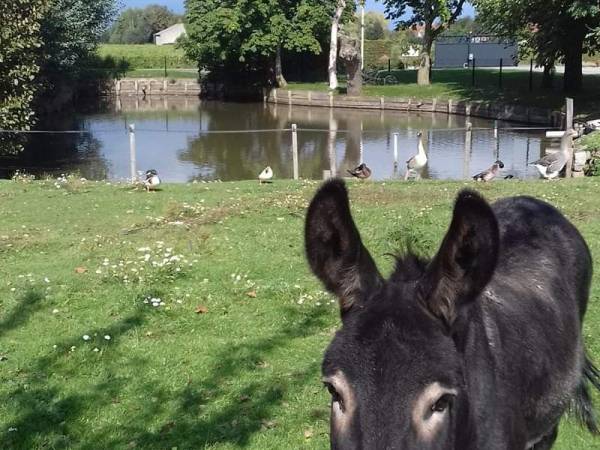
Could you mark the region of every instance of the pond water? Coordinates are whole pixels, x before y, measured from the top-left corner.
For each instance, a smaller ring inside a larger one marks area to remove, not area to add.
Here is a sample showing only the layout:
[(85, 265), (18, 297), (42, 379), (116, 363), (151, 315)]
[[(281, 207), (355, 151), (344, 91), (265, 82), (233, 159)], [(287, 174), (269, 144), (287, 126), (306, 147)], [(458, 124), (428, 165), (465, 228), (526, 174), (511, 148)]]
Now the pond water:
[[(539, 158), (547, 144), (542, 130), (507, 130), (523, 126), (500, 121), (498, 139), (494, 139), (493, 121), (471, 118), (474, 129), (470, 146), (465, 144), (466, 117), (441, 114), (318, 108), (256, 103), (227, 103), (186, 98), (152, 98), (144, 99), (124, 98), (101, 105), (93, 105), (85, 111), (67, 115), (57, 115), (39, 126), (51, 130), (81, 130), (76, 134), (46, 134), (32, 135), (25, 152), (18, 157), (0, 159), (0, 176), (9, 178), (17, 168), (35, 174), (55, 174), (76, 172), (89, 179), (123, 180), (129, 176), (129, 140), (127, 125), (133, 123), (136, 129), (137, 170), (156, 169), (165, 182), (256, 179), (258, 173), (267, 165), (272, 166), (276, 178), (292, 178), (292, 135), (290, 131), (271, 131), (291, 128), (292, 123), (298, 125), (299, 171), (302, 178), (321, 179), (325, 170), (330, 170), (334, 159), (338, 173), (343, 173), (363, 161), (373, 170), (373, 179), (382, 180), (404, 176), (405, 161), (417, 152), (417, 132), (423, 129), (429, 161), (422, 177), (437, 179), (464, 179), (490, 166), (497, 157), (505, 163), (504, 175), (512, 174), (517, 178), (537, 177), (537, 171), (527, 163)], [(393, 133), (398, 133), (398, 170), (394, 169)]]

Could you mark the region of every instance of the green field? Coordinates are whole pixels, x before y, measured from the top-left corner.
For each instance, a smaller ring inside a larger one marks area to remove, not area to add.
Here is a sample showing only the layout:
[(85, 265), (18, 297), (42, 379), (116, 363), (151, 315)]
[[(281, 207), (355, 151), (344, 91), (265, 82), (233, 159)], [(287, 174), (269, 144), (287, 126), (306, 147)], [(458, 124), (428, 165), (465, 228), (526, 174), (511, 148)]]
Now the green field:
[(158, 46), (153, 44), (135, 45), (111, 44), (101, 44), (98, 50), (99, 56), (104, 57), (110, 56), (118, 61), (123, 59), (128, 62), (130, 69), (149, 69), (164, 68), (166, 58), (167, 68), (195, 68), (198, 66), (186, 58), (183, 50), (171, 45)]
[[(533, 91), (529, 92), (529, 75), (528, 71), (504, 70), (501, 89), (499, 85), (499, 71), (495, 69), (476, 69), (475, 87), (472, 83), (472, 71), (467, 69), (437, 69), (432, 72), (432, 85), (419, 87), (416, 83), (417, 75), (416, 70), (392, 70), (391, 74), (398, 78), (399, 84), (381, 86), (377, 85), (367, 85), (363, 87), (363, 94), (369, 96), (384, 96), (423, 99), (439, 98), (444, 99), (498, 101), (529, 106), (535, 106), (559, 109), (563, 107), (565, 94), (560, 91), (561, 79), (557, 76), (554, 90), (544, 90), (539, 87), (541, 83), (541, 74), (534, 72)], [(600, 75), (584, 75), (584, 91), (573, 95), (577, 115), (596, 117), (600, 114)], [(327, 91), (329, 86), (324, 82), (321, 83), (290, 83), (288, 89), (295, 89)], [(338, 93), (345, 94), (345, 87), (343, 83)], [(389, 73), (386, 71), (381, 71), (382, 76)]]
[[(82, 181), (72, 176), (67, 181), (0, 182), (0, 414), (0, 449), (323, 449), (328, 448), (328, 395), (320, 381), (319, 368), (323, 351), (339, 324), (337, 305), (310, 273), (303, 257), (303, 226), (305, 207), (319, 183), (279, 181), (267, 186), (251, 182), (165, 185), (160, 192), (150, 193), (124, 185)], [(448, 224), (453, 197), (468, 182), (351, 183), (353, 211), (367, 245), (385, 273), (390, 271), (393, 261), (387, 256), (409, 239), (425, 252), (434, 252)], [(499, 182), (475, 186), (489, 199), (526, 192), (556, 204), (580, 229), (600, 263), (600, 187), (596, 179), (551, 182)], [(590, 354), (600, 363), (600, 278), (595, 277), (584, 332)], [(600, 442), (568, 421), (562, 426), (557, 449), (574, 450), (600, 448)]]

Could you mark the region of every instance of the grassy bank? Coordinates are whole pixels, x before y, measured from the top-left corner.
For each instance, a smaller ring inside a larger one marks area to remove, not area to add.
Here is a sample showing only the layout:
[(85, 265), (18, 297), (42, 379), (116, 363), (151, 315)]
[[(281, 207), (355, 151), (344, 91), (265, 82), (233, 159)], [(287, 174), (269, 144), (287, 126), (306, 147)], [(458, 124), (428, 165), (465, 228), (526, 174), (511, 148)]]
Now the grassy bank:
[[(484, 69), (476, 70), (474, 87), (472, 83), (472, 71), (464, 69), (440, 69), (432, 71), (432, 85), (419, 87), (416, 83), (416, 70), (391, 71), (400, 84), (383, 86), (366, 85), (363, 89), (364, 96), (391, 96), (420, 99), (429, 99), (433, 98), (478, 101), (498, 101), (514, 104), (552, 108), (558, 110), (563, 107), (565, 95), (558, 89), (562, 81), (559, 75), (556, 80), (557, 90), (541, 90), (541, 73), (534, 73), (534, 90), (529, 92), (529, 75), (528, 71), (504, 70), (501, 89), (499, 85), (499, 71), (494, 69)], [(584, 91), (574, 95), (576, 114), (584, 116), (600, 116), (600, 75), (584, 75)], [(289, 89), (297, 89), (327, 91), (329, 87), (324, 83), (290, 83)], [(338, 90), (341, 94), (345, 93), (345, 85)]]
[(193, 62), (187, 59), (182, 49), (177, 48), (173, 45), (169, 45), (159, 46), (151, 44), (137, 45), (113, 44), (101, 44), (98, 49), (98, 55), (103, 59), (110, 58), (116, 62), (124, 64), (127, 69), (123, 75), (130, 77), (164, 77), (165, 65), (167, 70), (167, 77), (172, 78), (198, 78), (197, 65)]
[[(303, 256), (302, 233), (305, 208), (318, 183), (278, 181), (261, 187), (255, 182), (167, 185), (154, 195), (122, 185), (85, 182), (72, 178), (64, 182), (0, 182), (0, 356), (0, 448), (21, 449), (61, 448), (78, 449), (235, 449), (328, 449), (328, 394), (320, 384), (319, 367), (323, 351), (339, 323), (337, 306), (308, 272)], [(424, 251), (434, 252), (447, 226), (453, 198), (464, 182), (400, 183), (352, 183), (353, 211), (366, 242), (385, 273), (393, 262), (386, 256), (408, 238)], [(600, 199), (595, 179), (551, 182), (500, 182), (478, 186), (488, 199), (521, 193), (543, 197), (559, 207), (578, 225), (596, 256), (600, 255)], [(600, 362), (600, 278), (595, 278), (584, 330), (590, 353)], [(562, 426), (557, 449), (599, 448), (599, 443), (568, 421)]]

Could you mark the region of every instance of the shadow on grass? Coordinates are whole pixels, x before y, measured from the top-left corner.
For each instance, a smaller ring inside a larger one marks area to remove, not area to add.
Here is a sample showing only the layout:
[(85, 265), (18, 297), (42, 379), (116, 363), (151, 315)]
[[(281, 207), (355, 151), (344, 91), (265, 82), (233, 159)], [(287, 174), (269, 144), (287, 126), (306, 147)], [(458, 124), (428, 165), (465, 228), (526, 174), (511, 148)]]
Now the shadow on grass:
[[(53, 352), (39, 358), (27, 367), (19, 367), (10, 381), (17, 386), (0, 400), (2, 405), (18, 412), (18, 419), (8, 424), (0, 422), (0, 448), (21, 449), (48, 448), (72, 448), (77, 447), (69, 432), (70, 427), (76, 422), (85, 420), (85, 414), (90, 407), (97, 408), (109, 405), (124, 385), (120, 382), (112, 380), (101, 383), (85, 393), (66, 394), (55, 387), (50, 387), (49, 379), (61, 377), (68, 385), (68, 379), (75, 376), (67, 367), (68, 360), (75, 355), (68, 351), (81, 343), (81, 335), (60, 341)], [(91, 331), (91, 335), (109, 334), (113, 342), (118, 344), (120, 337), (143, 324), (144, 320), (142, 310), (137, 311), (112, 325)], [(25, 323), (28, 309), (23, 308), (11, 314), (16, 318), (14, 326)]]
[[(188, 380), (170, 380), (164, 383), (157, 383), (145, 375), (164, 370), (160, 380), (169, 378), (168, 369), (151, 364), (148, 359), (123, 359), (113, 362), (117, 366), (97, 367), (77, 361), (75, 367), (69, 358), (87, 358), (84, 354), (70, 353), (68, 348), (82, 344), (80, 335), (58, 343), (59, 350), (36, 360), (26, 369), (20, 369), (16, 376), (19, 380), (0, 402), (18, 412), (16, 420), (3, 424), (0, 430), (0, 448), (28, 449), (37, 448), (109, 449), (124, 448), (198, 448), (223, 443), (245, 446), (255, 433), (277, 426), (276, 412), (286, 397), (309, 383), (318, 383), (314, 376), (319, 364), (313, 360), (296, 364), (294, 369), (285, 374), (262, 366), (274, 353), (293, 346), (293, 341), (320, 332), (324, 326), (326, 309), (314, 309), (307, 313), (291, 309), (284, 311), (289, 322), (273, 334), (266, 336), (257, 331), (258, 337), (233, 346), (224, 344), (211, 359), (213, 365), (204, 376), (189, 375)], [(111, 334), (111, 346), (118, 345), (122, 335), (135, 332), (145, 323), (143, 311), (139, 310), (111, 326), (91, 331), (92, 335)], [(74, 392), (68, 388), (68, 378), (85, 376), (81, 371), (100, 370), (106, 382)], [(135, 402), (134, 407), (128, 407), (125, 416), (113, 416), (101, 425), (90, 426), (89, 432), (80, 426), (105, 413), (110, 416), (112, 407), (121, 397)], [(115, 375), (125, 364), (134, 367), (135, 379)], [(157, 418), (165, 423), (157, 426)]]
[(538, 72), (533, 72), (532, 87), (530, 91), (529, 71), (524, 70), (504, 70), (502, 76), (502, 84), (500, 84), (500, 74), (498, 69), (476, 69), (475, 74), (475, 84), (473, 84), (473, 74), (471, 69), (433, 69), (432, 74), (432, 85), (425, 87), (416, 85), (416, 70), (394, 70), (390, 71), (398, 80), (399, 84), (383, 86), (368, 86), (368, 90), (377, 95), (397, 96), (401, 97), (411, 96), (423, 98), (430, 97), (443, 97), (451, 96), (457, 99), (471, 101), (499, 101), (510, 104), (558, 109), (563, 108), (566, 96), (574, 97), (577, 113), (586, 115), (598, 113), (598, 108), (597, 104), (600, 99), (600, 75), (584, 74), (584, 86), (581, 92), (567, 94), (562, 90), (563, 81), (561, 73), (555, 76), (554, 87), (550, 89), (542, 88), (542, 74)]
[(43, 298), (41, 293), (33, 289), (26, 292), (13, 310), (5, 317), (0, 322), (0, 338), (9, 331), (25, 324), (30, 318), (40, 307), (40, 302)]
[[(317, 362), (299, 363), (297, 369), (284, 375), (275, 373), (264, 374), (267, 370), (260, 367), (261, 363), (276, 351), (291, 345), (294, 340), (318, 333), (324, 326), (323, 309), (314, 309), (294, 324), (282, 327), (276, 334), (255, 339), (248, 343), (231, 346), (224, 346), (214, 360), (218, 361), (202, 380), (191, 377), (186, 386), (179, 390), (174, 399), (177, 405), (171, 413), (172, 419), (156, 431), (150, 431), (141, 426), (156, 415), (164, 411), (164, 403), (156, 402), (140, 416), (131, 421), (137, 424), (126, 427), (125, 435), (134, 437), (136, 444), (142, 448), (202, 448), (221, 443), (228, 443), (242, 446), (247, 445), (251, 437), (256, 433), (277, 425), (275, 414), (288, 394), (292, 394), (308, 383), (317, 382), (314, 376), (318, 366)], [(120, 439), (106, 442), (106, 447), (119, 448), (127, 444)], [(286, 317), (293, 319), (298, 317), (299, 313), (291, 308), (286, 313)]]

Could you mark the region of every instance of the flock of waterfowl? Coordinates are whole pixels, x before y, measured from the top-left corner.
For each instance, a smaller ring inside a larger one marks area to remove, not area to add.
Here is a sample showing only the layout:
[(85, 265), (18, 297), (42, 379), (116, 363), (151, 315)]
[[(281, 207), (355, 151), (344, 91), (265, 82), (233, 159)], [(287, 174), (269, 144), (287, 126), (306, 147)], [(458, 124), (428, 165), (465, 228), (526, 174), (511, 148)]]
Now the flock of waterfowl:
[[(555, 153), (549, 154), (529, 164), (535, 166), (543, 178), (547, 179), (556, 178), (565, 166), (570, 155), (570, 151), (568, 143), (570, 138), (578, 134), (573, 130), (568, 130), (564, 135), (561, 141), (560, 150)], [(412, 177), (419, 177), (421, 170), (426, 166), (428, 159), (423, 141), (423, 136), (422, 132), (418, 132), (417, 153), (406, 161), (406, 171), (404, 177), (405, 181)], [(496, 160), (489, 168), (474, 175), (473, 180), (480, 182), (489, 182), (496, 178), (504, 167), (504, 163), (500, 160)], [(359, 179), (368, 179), (372, 174), (372, 170), (364, 163), (362, 163), (351, 170), (347, 170), (348, 174)], [(271, 167), (266, 167), (259, 175), (259, 183), (272, 179), (273, 173)], [(504, 179), (511, 179), (515, 177), (509, 174), (504, 177)]]
[[(535, 166), (543, 178), (547, 179), (552, 179), (558, 176), (565, 166), (570, 155), (568, 140), (578, 134), (573, 130), (568, 130), (564, 135), (561, 141), (560, 150), (554, 153), (549, 154), (529, 164)], [(407, 181), (411, 176), (418, 177), (422, 169), (426, 166), (428, 159), (425, 149), (422, 132), (418, 132), (417, 153), (406, 161), (406, 170), (404, 178)], [(503, 161), (497, 159), (489, 168), (473, 176), (473, 180), (480, 182), (489, 182), (496, 178), (504, 167)], [(145, 178), (143, 183), (147, 191), (155, 190), (160, 185), (161, 181), (156, 170), (150, 169), (145, 174)], [(347, 170), (348, 174), (359, 179), (368, 179), (372, 175), (372, 171), (364, 162), (351, 170)], [(269, 165), (258, 174), (259, 183), (270, 183), (274, 175), (272, 168)], [(503, 178), (510, 179), (514, 176), (509, 174)]]

